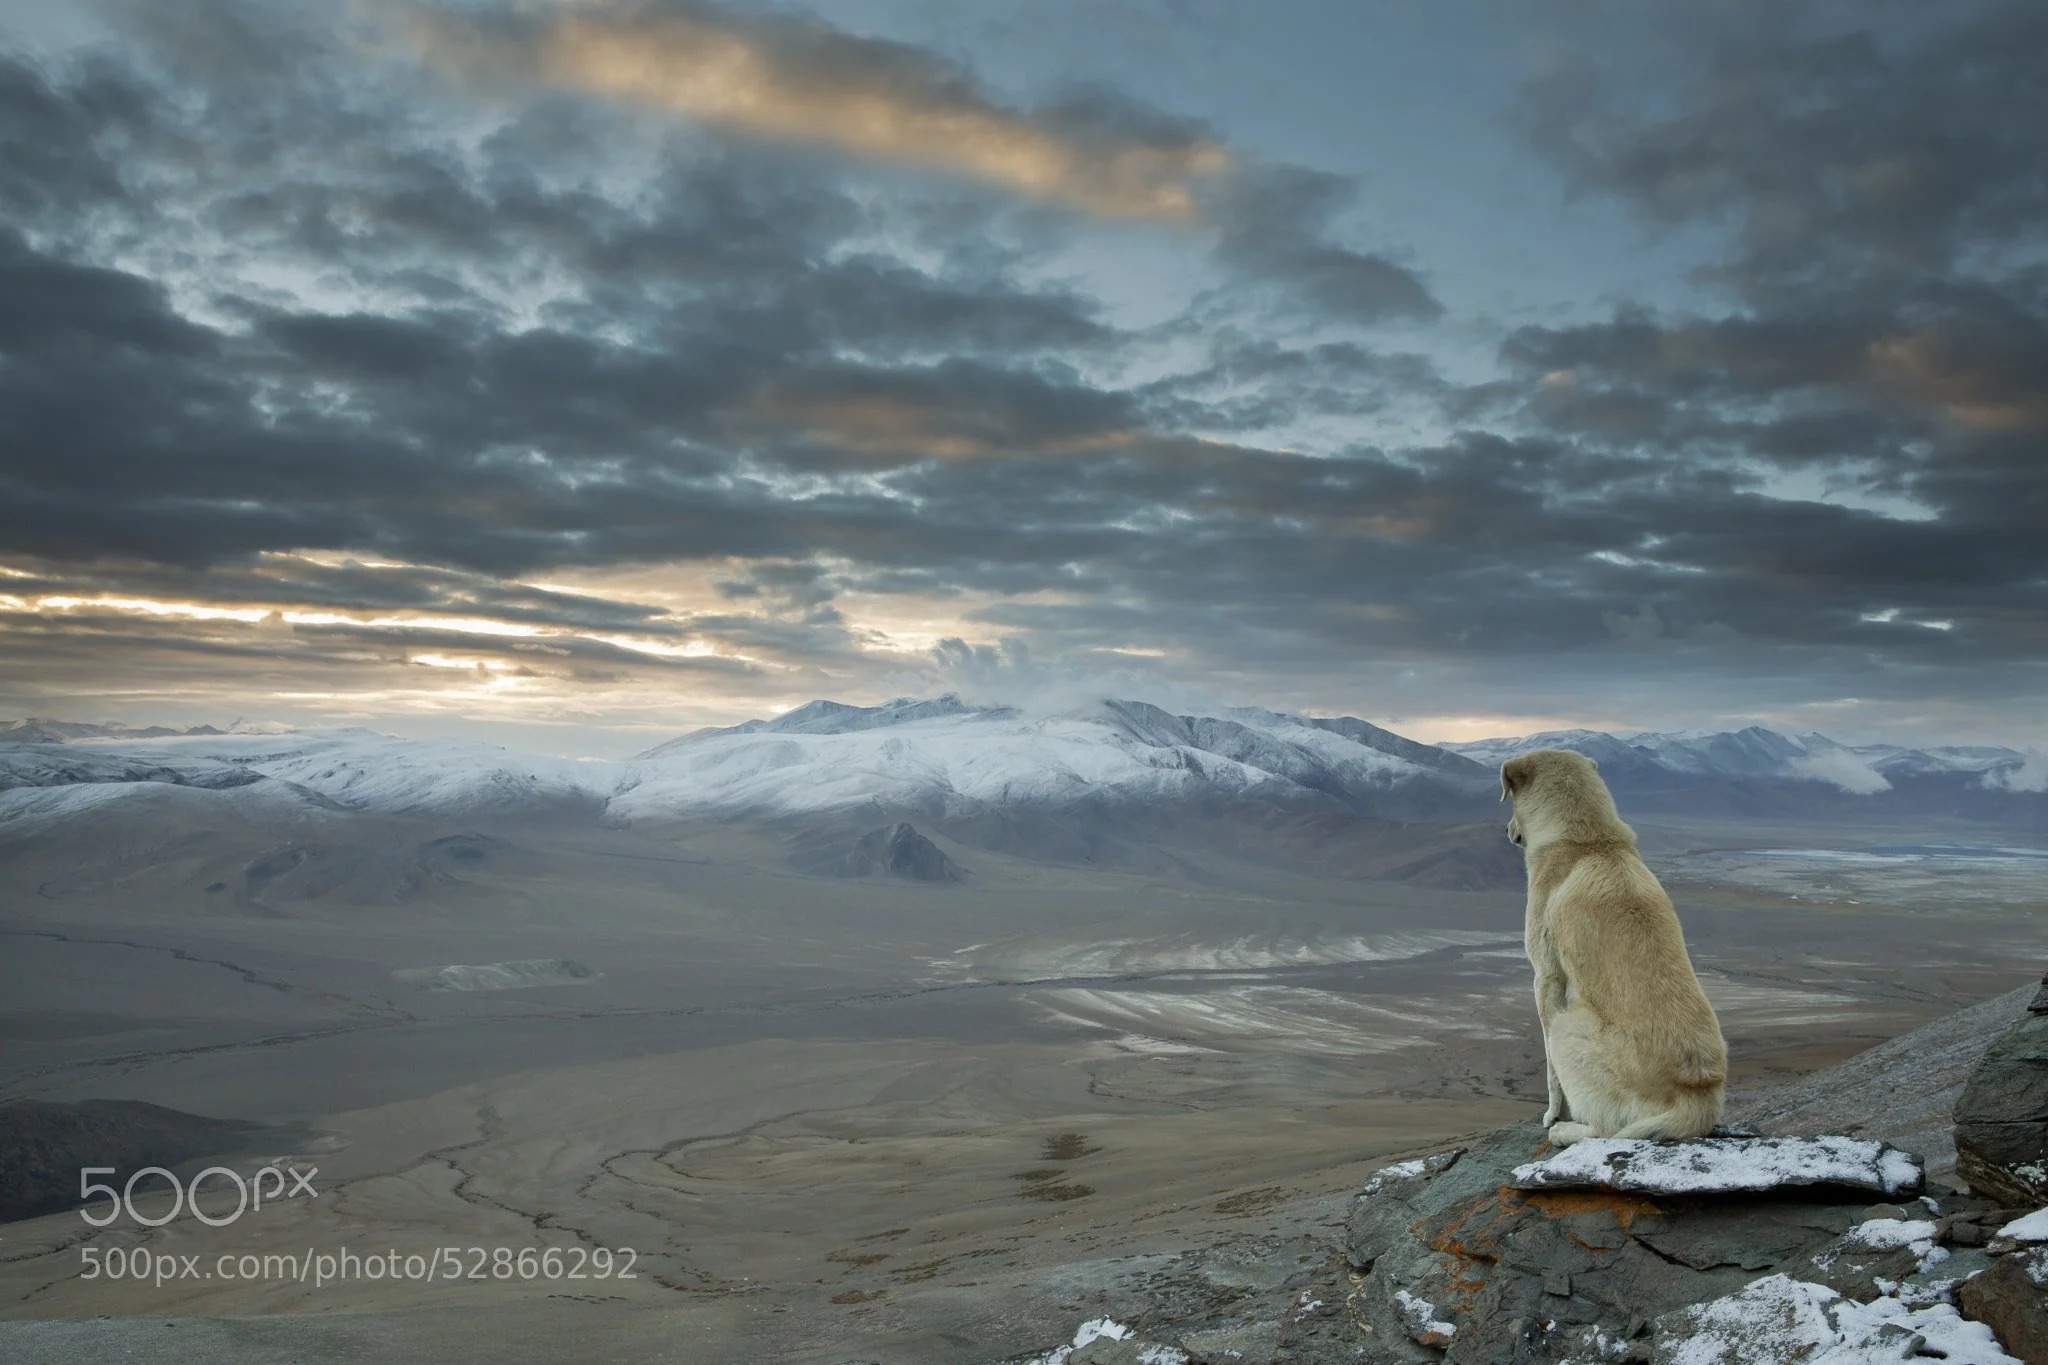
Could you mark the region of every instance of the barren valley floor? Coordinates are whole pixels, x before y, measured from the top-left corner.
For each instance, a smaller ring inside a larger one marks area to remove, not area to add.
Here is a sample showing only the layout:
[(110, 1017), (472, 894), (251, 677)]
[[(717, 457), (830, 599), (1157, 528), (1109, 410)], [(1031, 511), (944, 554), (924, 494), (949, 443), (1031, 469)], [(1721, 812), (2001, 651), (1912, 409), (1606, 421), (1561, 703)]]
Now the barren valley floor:
[[(800, 876), (754, 831), (430, 830), (389, 823), (314, 849), (251, 891), (253, 849), (203, 830), (106, 850), (15, 848), (7, 861), (0, 1098), (137, 1100), (275, 1126), (231, 1166), (284, 1157), (317, 1169), (319, 1197), (282, 1201), (215, 1229), (184, 1213), (159, 1228), (88, 1228), (75, 1210), (7, 1225), (0, 1241), (0, 1319), (170, 1318), (161, 1330), (339, 1359), (401, 1338), (426, 1359), (994, 1360), (1056, 1345), (1082, 1316), (1218, 1312), (1317, 1261), (1350, 1192), (1388, 1155), (1530, 1113), (1542, 1089), (1515, 890), (1457, 892), (1237, 864), (1208, 852), (1146, 872), (1060, 867), (951, 847), (975, 875), (957, 886)], [(1693, 951), (1747, 1082), (1807, 1071), (2038, 974), (2048, 923), (2039, 903), (1967, 896), (1888, 905), (1694, 876), (1702, 849), (1758, 846), (1751, 831), (1648, 832), (1669, 867)], [(85, 1280), (82, 1253), (121, 1246), (212, 1268), (220, 1256), (395, 1252), (402, 1258), (467, 1247), (632, 1252), (633, 1278), (245, 1279)], [(439, 969), (527, 963), (495, 978)]]

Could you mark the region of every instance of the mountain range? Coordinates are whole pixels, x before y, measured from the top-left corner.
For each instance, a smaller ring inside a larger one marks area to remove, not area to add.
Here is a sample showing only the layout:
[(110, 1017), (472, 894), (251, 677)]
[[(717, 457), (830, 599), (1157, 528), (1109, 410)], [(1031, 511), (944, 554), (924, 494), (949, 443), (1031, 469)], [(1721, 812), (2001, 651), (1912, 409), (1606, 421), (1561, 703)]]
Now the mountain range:
[(1422, 744), (1355, 717), (1319, 718), (1249, 707), (1180, 715), (1142, 701), (1112, 699), (1047, 716), (945, 696), (862, 707), (819, 699), (773, 718), (688, 733), (623, 761), (597, 762), (522, 754), (475, 742), (401, 739), (362, 729), (297, 731), (268, 727), (178, 730), (31, 720), (0, 726), (0, 820), (60, 816), (68, 806), (108, 801), (112, 788), (162, 784), (334, 809), (406, 814), (514, 816), (572, 809), (624, 824), (676, 819), (794, 817), (853, 812), (947, 820), (1018, 811), (1246, 806), (1296, 812), (1330, 811), (1400, 821), (1492, 820), (1497, 765), (1508, 756), (1543, 747), (1569, 747), (1591, 755), (1629, 808), (1756, 813), (1845, 811), (1881, 796), (1888, 805), (2028, 800), (2043, 786), (2040, 760), (2010, 748), (1842, 745), (1818, 733), (1792, 736), (1756, 726), (1738, 731), (1614, 734), (1580, 729), (1439, 745)]

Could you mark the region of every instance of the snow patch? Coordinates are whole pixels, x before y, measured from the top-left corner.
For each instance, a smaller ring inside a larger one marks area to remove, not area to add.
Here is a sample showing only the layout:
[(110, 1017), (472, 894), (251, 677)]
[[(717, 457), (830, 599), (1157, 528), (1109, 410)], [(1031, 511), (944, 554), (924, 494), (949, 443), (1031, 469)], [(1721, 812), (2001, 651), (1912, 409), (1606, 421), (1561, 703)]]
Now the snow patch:
[(1923, 1179), (1917, 1157), (1875, 1140), (1827, 1136), (1811, 1138), (1745, 1137), (1673, 1142), (1604, 1138), (1587, 1139), (1543, 1159), (1516, 1167), (1513, 1173), (1517, 1189), (1600, 1188), (1619, 1191), (1672, 1194), (1755, 1192), (1790, 1186), (1839, 1185), (1892, 1195), (1916, 1190)]
[[(1061, 1346), (1027, 1361), (1024, 1365), (1065, 1365), (1075, 1351), (1099, 1339), (1123, 1341), (1134, 1337), (1134, 1328), (1105, 1317), (1084, 1322), (1077, 1330), (1071, 1344)], [(1178, 1348), (1159, 1344), (1144, 1344), (1138, 1348), (1138, 1365), (1189, 1365), (1189, 1356)]]
[(584, 964), (568, 958), (511, 961), (479, 965), (451, 965), (434, 968), (401, 969), (392, 973), (396, 979), (432, 990), (459, 991), (487, 991), (584, 984), (595, 980), (600, 974)]
[(1998, 1232), (1998, 1236), (2024, 1242), (2037, 1242), (2048, 1241), (2048, 1206), (2005, 1224)]
[(1950, 1251), (1935, 1244), (1937, 1224), (1930, 1220), (1880, 1219), (1867, 1220), (1843, 1235), (1846, 1241), (1879, 1250), (1910, 1249), (1918, 1259), (1917, 1272), (1925, 1274), (1950, 1257)]
[(1847, 1239), (1878, 1250), (1891, 1250), (1923, 1243), (1931, 1247), (1936, 1233), (1936, 1224), (1932, 1221), (1890, 1219), (1880, 1218), (1866, 1221), (1843, 1234)]
[[(1659, 1324), (1672, 1365), (1871, 1365), (1908, 1359), (1919, 1353), (1944, 1356), (1955, 1365), (2021, 1365), (2003, 1350), (1988, 1327), (1965, 1319), (1947, 1303), (1916, 1307), (1888, 1295), (1865, 1304), (1844, 1298), (1831, 1288), (1777, 1274), (1756, 1281), (1735, 1293), (1667, 1315)], [(1911, 1343), (1915, 1334), (1925, 1343), (1916, 1352)]]
[(1447, 1345), (1456, 1335), (1456, 1324), (1436, 1318), (1436, 1307), (1431, 1303), (1413, 1295), (1406, 1289), (1396, 1291), (1395, 1298), (1415, 1335), (1426, 1344)]
[(1359, 1198), (1367, 1198), (1378, 1194), (1392, 1184), (1434, 1176), (1454, 1165), (1466, 1149), (1455, 1148), (1419, 1158), (1388, 1165), (1374, 1174), (1360, 1192)]
[(1377, 1194), (1390, 1181), (1403, 1181), (1419, 1177), (1425, 1172), (1425, 1162), (1421, 1159), (1414, 1159), (1387, 1166), (1375, 1174), (1362, 1191), (1366, 1195)]

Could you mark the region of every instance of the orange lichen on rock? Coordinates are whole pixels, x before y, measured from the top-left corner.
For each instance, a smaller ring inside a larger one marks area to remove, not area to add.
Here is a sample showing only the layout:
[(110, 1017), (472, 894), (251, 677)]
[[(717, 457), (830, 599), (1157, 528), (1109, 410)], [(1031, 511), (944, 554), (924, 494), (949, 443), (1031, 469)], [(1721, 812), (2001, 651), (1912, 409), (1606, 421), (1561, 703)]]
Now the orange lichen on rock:
[(1469, 1312), (1475, 1297), (1485, 1286), (1488, 1273), (1479, 1263), (1489, 1267), (1500, 1260), (1500, 1242), (1525, 1200), (1524, 1194), (1502, 1185), (1492, 1196), (1467, 1208), (1456, 1221), (1438, 1229), (1433, 1236), (1422, 1231), (1427, 1219), (1414, 1224), (1410, 1231), (1452, 1262), (1445, 1286), (1453, 1296), (1446, 1304), (1455, 1315)]
[(1512, 1191), (1503, 1186), (1503, 1193), (1518, 1194), (1528, 1205), (1553, 1218), (1602, 1211), (1611, 1213), (1622, 1232), (1628, 1231), (1639, 1216), (1660, 1212), (1656, 1204), (1641, 1197), (1602, 1191)]

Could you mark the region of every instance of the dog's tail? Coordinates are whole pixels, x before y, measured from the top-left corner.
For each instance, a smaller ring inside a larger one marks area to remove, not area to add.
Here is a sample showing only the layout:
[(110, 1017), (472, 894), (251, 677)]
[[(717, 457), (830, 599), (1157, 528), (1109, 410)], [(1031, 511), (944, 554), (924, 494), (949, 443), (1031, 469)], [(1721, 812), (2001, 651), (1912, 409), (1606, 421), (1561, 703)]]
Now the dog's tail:
[(1680, 1089), (1667, 1109), (1639, 1119), (1613, 1134), (1617, 1138), (1660, 1140), (1705, 1137), (1720, 1119), (1723, 1095), (1722, 1085), (1717, 1084), (1702, 1086), (1690, 1086)]

